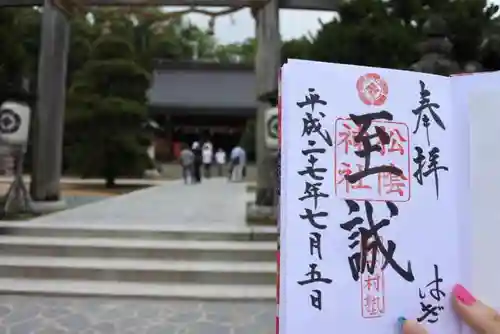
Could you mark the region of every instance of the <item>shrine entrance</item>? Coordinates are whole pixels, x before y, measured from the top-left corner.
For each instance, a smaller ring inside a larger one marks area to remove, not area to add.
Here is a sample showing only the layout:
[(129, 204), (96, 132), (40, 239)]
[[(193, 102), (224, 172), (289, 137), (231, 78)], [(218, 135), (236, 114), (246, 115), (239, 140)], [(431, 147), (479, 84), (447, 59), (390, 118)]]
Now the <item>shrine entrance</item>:
[(171, 118), (172, 125), (172, 143), (192, 143), (198, 141), (210, 140), (215, 149), (221, 148), (228, 153), (239, 144), (249, 118), (243, 117), (230, 117), (223, 115), (210, 117), (201, 117), (195, 120), (190, 117), (177, 117), (175, 116)]
[[(256, 114), (257, 162), (264, 167), (270, 153), (265, 144), (264, 133), (265, 112), (270, 106), (270, 102), (258, 99), (271, 91), (277, 91), (277, 80), (281, 61), (280, 54), (281, 42), (279, 30), (279, 8), (322, 10), (334, 11), (341, 0), (87, 0), (0, 0), (0, 6), (43, 6), (42, 32), (38, 78), (37, 103), (34, 120), (33, 143), (33, 163), (31, 189), (32, 198), (37, 202), (60, 202), (60, 181), (62, 165), (62, 152), (64, 117), (66, 94), (66, 67), (70, 33), (68, 21), (73, 13), (84, 6), (190, 6), (186, 13), (194, 11), (210, 16), (212, 25), (219, 14), (209, 11), (197, 10), (197, 6), (231, 7), (230, 13), (245, 7), (250, 7), (256, 23), (255, 27), (257, 44), (257, 53), (255, 63), (255, 85), (252, 90), (256, 105)], [(258, 185), (269, 185), (273, 183), (266, 171), (258, 169)], [(215, 83), (209, 82), (206, 90)], [(228, 96), (217, 96), (222, 100)]]
[(149, 99), (150, 115), (165, 131), (165, 137), (158, 149), (161, 153), (160, 158), (169, 160), (175, 158), (173, 147), (181, 143), (190, 145), (195, 141), (210, 140), (216, 149), (222, 148), (229, 154), (230, 150), (239, 143), (248, 121), (255, 119), (257, 106), (254, 90), (255, 84), (255, 74), (252, 67), (244, 64), (224, 64), (197, 62), (172, 62), (164, 60), (157, 60), (154, 65), (152, 85), (148, 94)]

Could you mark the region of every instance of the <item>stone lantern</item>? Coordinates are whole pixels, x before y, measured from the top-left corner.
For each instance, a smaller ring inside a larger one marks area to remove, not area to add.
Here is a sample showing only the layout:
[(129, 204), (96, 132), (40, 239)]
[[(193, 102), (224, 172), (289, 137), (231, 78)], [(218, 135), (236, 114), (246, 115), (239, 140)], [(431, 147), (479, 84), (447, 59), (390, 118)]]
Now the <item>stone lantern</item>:
[(437, 15), (432, 15), (425, 23), (423, 27), (423, 31), (425, 35), (425, 39), (418, 47), (419, 51), (421, 55), (421, 59), (412, 65), (410, 69), (418, 72), (429, 73), (444, 75), (449, 75), (461, 72), (459, 64), (450, 58), (453, 46), (449, 39), (447, 37), (447, 26), (445, 20), (441, 17)]
[(482, 44), (480, 50), (480, 55), (481, 61), (486, 71), (495, 71), (500, 70), (500, 33), (494, 33), (487, 37)]
[[(271, 167), (269, 170), (269, 180), (272, 180), (269, 191), (264, 194), (262, 194), (259, 202), (265, 204), (260, 206), (254, 205), (247, 205), (247, 222), (251, 224), (264, 225), (275, 225), (279, 224), (279, 207), (280, 185), (280, 176), (281, 172), (280, 163), (280, 148), (276, 150), (271, 150), (267, 156), (267, 165)], [(266, 103), (272, 107), (276, 107), (278, 104), (278, 90), (273, 90), (259, 96), (257, 101)]]
[(476, 61), (468, 61), (463, 67), (463, 72), (466, 73), (472, 73), (481, 72), (483, 71), (483, 67), (481, 63)]

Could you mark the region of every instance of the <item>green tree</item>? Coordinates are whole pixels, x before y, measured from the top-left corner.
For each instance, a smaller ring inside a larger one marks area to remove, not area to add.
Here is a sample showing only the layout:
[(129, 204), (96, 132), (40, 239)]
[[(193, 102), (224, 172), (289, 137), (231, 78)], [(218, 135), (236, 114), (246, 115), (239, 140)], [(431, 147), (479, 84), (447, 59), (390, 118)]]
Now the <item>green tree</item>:
[(166, 12), (156, 7), (110, 7), (93, 9), (91, 13), (96, 30), (109, 32), (126, 40), (134, 47), (139, 62), (147, 71), (152, 71), (152, 60), (156, 58), (163, 58), (175, 60), (198, 58), (213, 59), (215, 55), (216, 43), (214, 38), (209, 32), (198, 27), (174, 12)]
[(454, 46), (453, 54), (455, 59), (461, 64), (474, 60), (479, 60), (479, 50), (481, 43), (493, 24), (493, 16), (498, 10), (498, 6), (488, 5), (485, 0), (353, 0), (348, 2), (344, 2), (339, 6), (338, 16), (328, 23), (324, 24), (313, 40), (309, 56), (314, 59), (324, 61), (393, 68), (407, 68), (419, 58), (417, 46), (425, 37), (423, 33), (423, 26), (430, 15), (441, 15), (448, 24), (448, 36)]
[(20, 45), (24, 50), (25, 54), (24, 63), (26, 76), (31, 80), (31, 89), (36, 89), (36, 82), (40, 44), (41, 43), (40, 38), (41, 34), (40, 30), (41, 22), (41, 11), (37, 8), (18, 8), (16, 12), (18, 25), (17, 33), (19, 34), (21, 43)]
[(93, 41), (100, 36), (100, 32), (96, 28), (96, 26), (91, 23), (86, 16), (79, 16), (73, 18), (70, 22), (71, 35), (70, 36), (70, 44), (67, 65), (67, 83), (69, 88), (71, 86), (74, 76), (79, 70), (81, 70), (89, 59), (91, 54)]
[(312, 45), (310, 37), (303, 36), (301, 38), (284, 41), (282, 45), (281, 54), (283, 61), (286, 61), (286, 59), (310, 59), (311, 51), (311, 47)]
[(120, 36), (104, 35), (93, 44), (90, 58), (75, 76), (69, 95), (66, 123), (68, 136), (66, 150), (73, 170), (84, 177), (97, 176), (105, 178), (107, 187), (112, 187), (117, 176), (140, 176), (150, 163), (145, 150), (150, 141), (145, 135), (143, 128), (147, 113), (146, 91), (149, 86), (149, 75), (137, 62), (134, 50), (130, 44)]
[(423, 26), (430, 15), (440, 15), (446, 22), (448, 30), (447, 35), (453, 45), (453, 58), (462, 65), (470, 61), (478, 61), (480, 57), (480, 46), (485, 38), (489, 35), (494, 24), (494, 19), (495, 15), (498, 11), (498, 5), (490, 4), (485, 0), (404, 0), (390, 0), (388, 6), (392, 11), (392, 15), (397, 18), (401, 18), (404, 26), (413, 28), (418, 34), (422, 33)]
[(23, 32), (22, 21), (20, 20), (19, 11), (15, 8), (0, 7), (0, 48), (2, 51), (0, 57), (0, 89), (5, 90), (7, 86), (16, 87), (20, 87), (25, 73), (27, 69), (26, 62), (26, 53), (23, 44), (18, 42), (22, 40)]
[(417, 57), (415, 50), (415, 44), (418, 38), (415, 28), (410, 24), (406, 25), (397, 17), (391, 14), (387, 2), (380, 0), (354, 0), (349, 2), (344, 2), (339, 6), (338, 16), (328, 23), (322, 25), (321, 29), (313, 39), (310, 54), (311, 58), (322, 61), (384, 67), (401, 68), (408, 67)]
[(498, 6), (493, 4), (487, 5), (487, 0), (459, 0), (455, 1), (445, 1), (446, 5), (443, 9), (443, 17), (448, 23), (450, 39), (454, 46), (453, 53), (455, 59), (462, 65), (468, 61), (476, 61), (480, 60), (480, 47), (486, 36), (490, 34), (494, 24), (494, 17), (498, 10)]
[(222, 63), (232, 63), (236, 62), (248, 64), (253, 64), (255, 57), (257, 44), (255, 38), (249, 38), (244, 41), (239, 43), (233, 43), (222, 45), (217, 45), (215, 53), (218, 61)]
[[(222, 63), (231, 63), (235, 62), (253, 64), (255, 60), (257, 46), (257, 42), (255, 38), (249, 38), (244, 41), (239, 43), (234, 43), (216, 46), (216, 59)], [(283, 60), (290, 58), (303, 59), (310, 59), (311, 42), (311, 38), (306, 36), (303, 37), (282, 42), (282, 48), (281, 53)]]
[(134, 38), (133, 42), (137, 52), (141, 60), (141, 64), (150, 71), (152, 70), (152, 60), (156, 58), (176, 60), (181, 58), (184, 54), (183, 53), (182, 39), (180, 33), (184, 24), (182, 17), (173, 17), (157, 8), (139, 8), (133, 8), (131, 13), (135, 23), (134, 30)]

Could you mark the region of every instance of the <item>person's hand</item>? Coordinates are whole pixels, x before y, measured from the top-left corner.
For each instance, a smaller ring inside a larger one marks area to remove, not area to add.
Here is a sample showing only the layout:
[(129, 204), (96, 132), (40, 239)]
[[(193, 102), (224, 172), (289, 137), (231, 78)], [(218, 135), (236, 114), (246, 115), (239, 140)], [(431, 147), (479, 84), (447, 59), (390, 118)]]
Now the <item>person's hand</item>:
[[(468, 325), (478, 334), (500, 334), (500, 316), (497, 311), (478, 300), (466, 289), (462, 285), (458, 284), (454, 286), (452, 293), (452, 302), (454, 310), (464, 322)], [(401, 316), (398, 320), (398, 325), (400, 326), (402, 334), (426, 334), (428, 333), (424, 326), (413, 320), (408, 320)]]

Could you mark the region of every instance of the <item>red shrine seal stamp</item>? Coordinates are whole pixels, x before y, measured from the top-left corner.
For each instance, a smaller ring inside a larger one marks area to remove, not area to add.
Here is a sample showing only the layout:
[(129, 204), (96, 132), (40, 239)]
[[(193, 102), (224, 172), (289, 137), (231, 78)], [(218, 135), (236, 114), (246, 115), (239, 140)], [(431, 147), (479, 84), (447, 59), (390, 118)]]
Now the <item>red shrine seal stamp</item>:
[(362, 102), (368, 105), (380, 106), (384, 104), (387, 98), (388, 94), (388, 86), (385, 80), (375, 73), (368, 73), (358, 79), (356, 85), (358, 92), (358, 94)]

